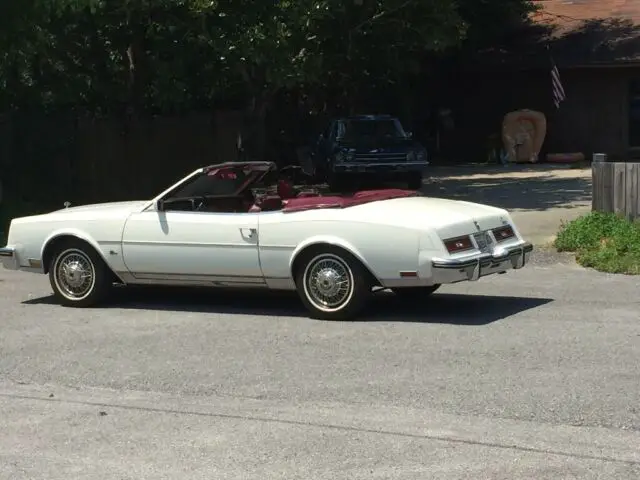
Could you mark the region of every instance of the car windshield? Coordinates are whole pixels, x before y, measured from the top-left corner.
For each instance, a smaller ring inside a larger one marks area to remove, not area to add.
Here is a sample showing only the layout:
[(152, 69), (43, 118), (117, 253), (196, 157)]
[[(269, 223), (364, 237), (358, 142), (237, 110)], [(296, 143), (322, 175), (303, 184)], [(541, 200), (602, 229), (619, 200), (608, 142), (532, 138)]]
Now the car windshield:
[(383, 138), (395, 138), (399, 139), (408, 137), (406, 133), (397, 119), (349, 119), (338, 122), (337, 139), (355, 139), (364, 137)]
[(248, 171), (238, 168), (227, 168), (225, 169), (215, 169), (201, 174), (195, 177), (189, 182), (177, 190), (172, 196), (174, 198), (186, 198), (216, 196), (229, 196), (239, 194), (240, 190), (251, 178), (255, 176), (256, 172), (252, 171)]

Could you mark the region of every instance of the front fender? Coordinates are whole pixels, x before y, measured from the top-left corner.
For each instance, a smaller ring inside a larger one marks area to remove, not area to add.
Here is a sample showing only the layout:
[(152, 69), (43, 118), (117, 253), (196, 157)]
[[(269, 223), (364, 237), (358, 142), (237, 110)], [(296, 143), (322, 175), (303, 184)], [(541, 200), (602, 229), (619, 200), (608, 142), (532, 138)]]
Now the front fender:
[(117, 277), (120, 278), (119, 272), (127, 271), (121, 264), (122, 260), (121, 249), (121, 241), (104, 242), (101, 244), (92, 236), (87, 232), (77, 228), (60, 228), (48, 235), (42, 245), (40, 253), (40, 257), (43, 263), (42, 267), (45, 272), (48, 268), (48, 265), (45, 265), (45, 252), (52, 242), (61, 237), (75, 237), (89, 244), (97, 253)]
[(44, 259), (44, 254), (49, 244), (57, 238), (65, 236), (72, 236), (84, 241), (91, 245), (103, 258), (106, 261), (98, 243), (98, 242), (85, 232), (76, 228), (63, 228), (53, 231), (44, 241), (40, 253), (40, 258)]

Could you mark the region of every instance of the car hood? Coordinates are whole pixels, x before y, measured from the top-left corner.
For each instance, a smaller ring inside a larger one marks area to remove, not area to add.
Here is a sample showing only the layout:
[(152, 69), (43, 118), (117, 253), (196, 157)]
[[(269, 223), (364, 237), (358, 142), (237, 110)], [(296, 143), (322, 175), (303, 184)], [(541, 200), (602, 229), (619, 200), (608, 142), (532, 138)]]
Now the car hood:
[(407, 152), (416, 148), (421, 148), (415, 141), (408, 139), (397, 139), (375, 138), (359, 138), (357, 139), (342, 139), (337, 142), (338, 148), (354, 151), (357, 153), (386, 153)]
[(74, 219), (93, 220), (97, 218), (123, 218), (134, 212), (141, 211), (144, 206), (150, 201), (137, 201), (117, 202), (87, 205), (65, 208), (48, 213), (18, 218), (13, 219), (12, 224), (27, 224), (44, 221), (56, 221)]
[(52, 212), (58, 215), (67, 213), (94, 212), (117, 212), (132, 213), (136, 211), (139, 211), (150, 201), (146, 200), (141, 201), (134, 201), (114, 202), (95, 204), (84, 205), (73, 207), (65, 208)]

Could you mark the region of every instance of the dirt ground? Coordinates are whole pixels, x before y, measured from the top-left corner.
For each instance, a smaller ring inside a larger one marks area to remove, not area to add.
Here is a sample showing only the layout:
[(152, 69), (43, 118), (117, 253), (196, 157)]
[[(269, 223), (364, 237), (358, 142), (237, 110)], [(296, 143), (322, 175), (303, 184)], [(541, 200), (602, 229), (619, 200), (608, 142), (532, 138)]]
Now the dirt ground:
[(538, 164), (532, 165), (446, 167), (434, 167), (429, 170), (423, 190), (427, 194), (440, 197), (459, 199), (502, 207), (510, 211), (523, 236), (537, 245), (546, 245), (552, 241), (562, 222), (574, 219), (591, 211), (591, 167), (581, 168), (560, 165)]

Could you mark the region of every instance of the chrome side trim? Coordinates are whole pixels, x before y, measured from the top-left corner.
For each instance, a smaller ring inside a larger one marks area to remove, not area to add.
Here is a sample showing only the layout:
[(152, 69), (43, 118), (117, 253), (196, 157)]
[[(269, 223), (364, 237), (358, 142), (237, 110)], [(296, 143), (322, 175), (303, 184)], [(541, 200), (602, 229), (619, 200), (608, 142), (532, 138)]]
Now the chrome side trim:
[(278, 290), (295, 290), (295, 284), (291, 278), (267, 277), (226, 276), (208, 275), (166, 274), (135, 273), (119, 271), (115, 272), (125, 285), (191, 286), (208, 287), (268, 288)]
[(124, 284), (181, 286), (179, 285), (190, 286), (227, 287), (267, 287), (266, 279), (262, 277), (217, 275), (179, 274), (136, 272), (116, 272)]
[(387, 167), (403, 169), (407, 169), (408, 166), (414, 169), (426, 168), (430, 164), (428, 161), (420, 162), (387, 161), (378, 162), (374, 161), (365, 162), (343, 162), (334, 164), (334, 170), (354, 169), (363, 168), (372, 168)]
[(282, 290), (295, 291), (296, 289), (295, 281), (290, 277), (265, 277), (266, 283), (269, 289), (274, 290)]
[(171, 273), (132, 272), (132, 276), (136, 279), (143, 280), (172, 280), (188, 282), (194, 281), (199, 282), (208, 282), (253, 283), (264, 283), (264, 278), (256, 276), (216, 275), (179, 273), (177, 274)]
[(12, 270), (17, 270), (20, 268), (17, 253), (15, 248), (6, 246), (6, 247), (0, 248), (0, 263), (5, 269)]
[(32, 258), (28, 258), (27, 260), (31, 268), (42, 268), (42, 261), (39, 259)]
[(527, 242), (513, 247), (497, 247), (492, 253), (480, 254), (469, 259), (432, 259), (432, 265), (434, 269), (460, 269), (474, 267), (485, 267), (495, 263), (510, 259), (522, 259), (514, 268), (521, 268), (524, 264), (524, 255), (533, 251), (533, 245)]
[(123, 247), (131, 246), (178, 247), (189, 247), (208, 248), (212, 247), (227, 248), (250, 248), (255, 249), (256, 245), (253, 243), (215, 243), (193, 242), (176, 242), (158, 241), (126, 240), (122, 242)]

